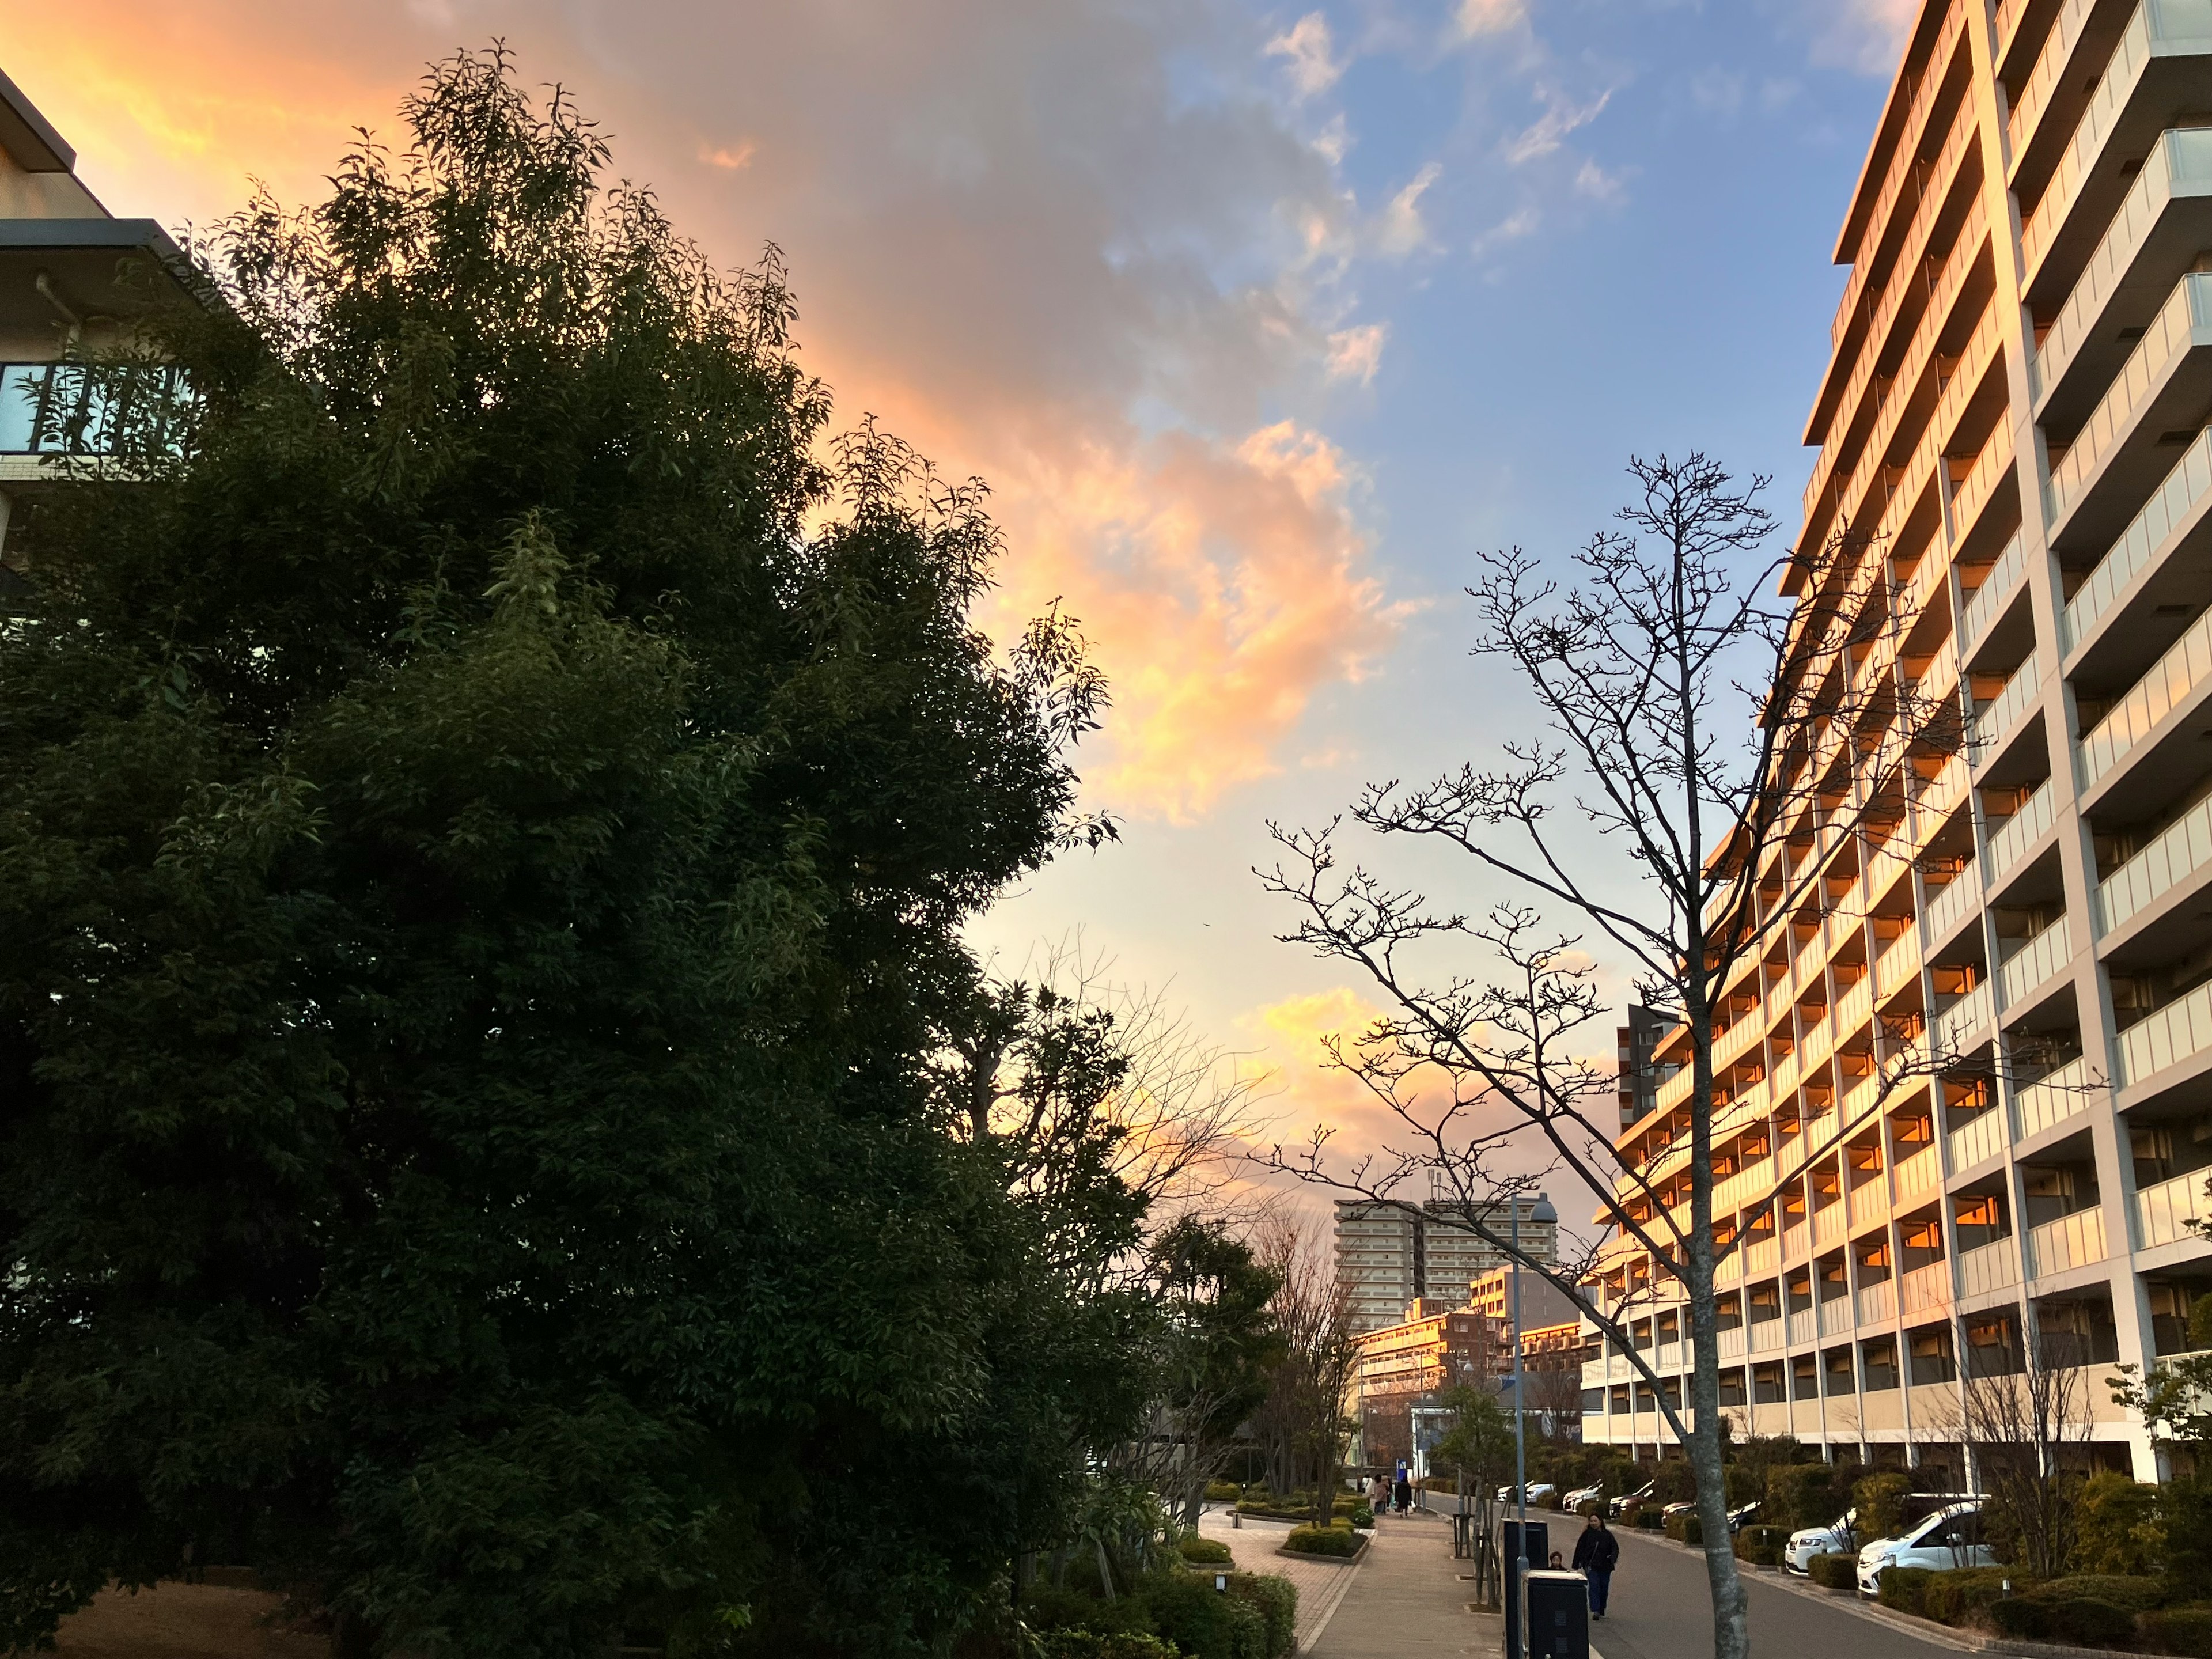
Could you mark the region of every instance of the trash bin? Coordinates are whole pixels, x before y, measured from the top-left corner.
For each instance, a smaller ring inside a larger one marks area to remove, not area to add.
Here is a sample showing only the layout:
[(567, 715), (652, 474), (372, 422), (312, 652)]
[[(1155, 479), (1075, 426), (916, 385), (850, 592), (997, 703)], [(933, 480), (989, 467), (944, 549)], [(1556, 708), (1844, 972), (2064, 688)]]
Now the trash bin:
[[(1523, 1525), (1516, 1517), (1504, 1520), (1499, 1529), (1504, 1636), (1504, 1659), (1524, 1659), (1522, 1639), (1523, 1628), (1516, 1564), (1523, 1556), (1521, 1535)], [(1526, 1559), (1531, 1564), (1534, 1578), (1535, 1565), (1547, 1561), (1548, 1523), (1532, 1521), (1526, 1523)]]
[(1588, 1583), (1581, 1571), (1547, 1571), (1529, 1572), (1525, 1589), (1527, 1608), (1527, 1659), (1589, 1659)]

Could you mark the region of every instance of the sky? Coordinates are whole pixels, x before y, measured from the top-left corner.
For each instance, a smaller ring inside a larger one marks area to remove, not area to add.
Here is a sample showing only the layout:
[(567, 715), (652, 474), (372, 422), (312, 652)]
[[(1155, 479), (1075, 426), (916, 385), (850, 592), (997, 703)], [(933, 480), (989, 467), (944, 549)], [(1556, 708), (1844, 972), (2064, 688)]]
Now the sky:
[[(1052, 945), (1158, 989), (1243, 1066), (1269, 1073), (1270, 1135), (1297, 1142), (1318, 1122), (1356, 1148), (1382, 1142), (1387, 1126), (1321, 1063), (1320, 1038), (1372, 1014), (1368, 990), (1278, 939), (1293, 918), (1259, 885), (1270, 823), (1323, 824), (1373, 779), (1416, 778), (1490, 758), (1534, 719), (1496, 665), (1468, 658), (1467, 582), (1477, 552), (1511, 545), (1560, 562), (1620, 504), (1629, 454), (1700, 450), (1773, 479), (1771, 507), (1791, 532), (1811, 455), (1799, 443), (1844, 276), (1832, 247), (1915, 6), (1891, 0), (81, 0), (63, 9), (0, 0), (0, 64), (79, 151), (79, 173), (118, 215), (203, 223), (237, 206), (257, 179), (288, 202), (313, 198), (356, 126), (393, 134), (397, 104), (431, 58), (502, 38), (529, 83), (561, 82), (610, 137), (617, 173), (656, 190), (678, 224), (720, 264), (747, 264), (772, 240), (791, 263), (803, 360), (835, 390), (841, 425), (872, 412), (952, 475), (988, 480), (1009, 547), (987, 623), (1001, 639), (1054, 599), (1082, 621), (1115, 704), (1080, 754), (1087, 804), (1121, 820), (1120, 844), (1054, 863), (977, 924), (976, 942), (1009, 974)], [(1465, 871), (1379, 852), (1383, 868), (1457, 906), (1508, 896)]]

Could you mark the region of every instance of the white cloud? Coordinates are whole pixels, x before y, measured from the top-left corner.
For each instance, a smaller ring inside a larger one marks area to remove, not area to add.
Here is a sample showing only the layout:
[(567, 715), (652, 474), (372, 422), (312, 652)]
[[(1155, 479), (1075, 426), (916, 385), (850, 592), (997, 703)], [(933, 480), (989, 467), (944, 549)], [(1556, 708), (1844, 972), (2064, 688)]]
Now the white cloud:
[(1870, 75), (1887, 76), (1896, 70), (1908, 32), (1921, 9), (1919, 0), (1810, 0), (1805, 9), (1814, 33), (1812, 55), (1814, 62), (1855, 70)]
[(1505, 154), (1510, 163), (1517, 166), (1556, 152), (1569, 135), (1594, 121), (1610, 101), (1610, 91), (1600, 94), (1594, 101), (1583, 105), (1571, 104), (1553, 93), (1540, 88), (1539, 94), (1547, 103), (1546, 113), (1510, 143)]
[(1525, 0), (1461, 0), (1454, 17), (1456, 31), (1463, 40), (1509, 33), (1524, 21), (1527, 15)]
[(1340, 112), (1333, 116), (1312, 141), (1313, 148), (1334, 167), (1340, 164), (1351, 148), (1351, 138), (1345, 114)]
[(1585, 159), (1575, 177), (1574, 186), (1577, 193), (1609, 205), (1616, 205), (1625, 199), (1625, 185), (1620, 175), (1608, 173), (1594, 160)]
[(1475, 238), (1470, 246), (1470, 252), (1479, 262), (1508, 245), (1532, 235), (1540, 224), (1540, 216), (1533, 206), (1522, 206), (1497, 225)]
[(1441, 163), (1431, 161), (1425, 165), (1391, 200), (1380, 216), (1376, 238), (1377, 250), (1389, 258), (1405, 258), (1431, 244), (1431, 233), (1419, 211), (1420, 198), (1441, 174)]
[(1326, 16), (1318, 11), (1305, 15), (1289, 30), (1268, 42), (1264, 51), (1269, 55), (1285, 58), (1292, 85), (1301, 98), (1312, 96), (1331, 87), (1343, 75), (1345, 66), (1334, 60), (1333, 40)]
[(1364, 386), (1372, 383), (1389, 330), (1386, 323), (1370, 323), (1337, 331), (1328, 336), (1327, 374), (1331, 380), (1352, 380)]

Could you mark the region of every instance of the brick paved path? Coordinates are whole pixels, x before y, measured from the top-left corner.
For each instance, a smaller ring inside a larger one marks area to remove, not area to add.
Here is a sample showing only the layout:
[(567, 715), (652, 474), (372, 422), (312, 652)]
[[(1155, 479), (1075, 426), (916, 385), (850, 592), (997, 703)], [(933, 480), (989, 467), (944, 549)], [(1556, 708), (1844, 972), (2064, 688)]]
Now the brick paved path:
[(1466, 1611), (1471, 1587), (1459, 1577), (1472, 1565), (1451, 1558), (1449, 1522), (1435, 1516), (1380, 1517), (1370, 1547), (1358, 1562), (1348, 1565), (1276, 1554), (1289, 1524), (1247, 1518), (1241, 1528), (1232, 1528), (1229, 1511), (1211, 1509), (1201, 1521), (1201, 1534), (1229, 1544), (1240, 1570), (1284, 1576), (1299, 1593), (1298, 1652), (1323, 1659), (1426, 1659), (1432, 1656), (1495, 1655), (1498, 1620)]

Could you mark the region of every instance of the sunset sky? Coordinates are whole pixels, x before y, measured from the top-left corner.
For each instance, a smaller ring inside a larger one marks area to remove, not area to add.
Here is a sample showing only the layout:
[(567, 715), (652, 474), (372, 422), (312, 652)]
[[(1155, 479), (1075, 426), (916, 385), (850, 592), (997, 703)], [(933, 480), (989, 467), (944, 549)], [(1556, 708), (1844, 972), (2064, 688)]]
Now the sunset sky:
[[(1272, 937), (1290, 923), (1248, 871), (1267, 857), (1265, 820), (1322, 821), (1370, 778), (1419, 775), (1488, 755), (1528, 717), (1494, 671), (1466, 658), (1464, 581), (1474, 550), (1511, 543), (1562, 556), (1616, 506), (1629, 452), (1700, 448), (1775, 478), (1772, 507), (1791, 529), (1808, 458), (1797, 444), (1843, 277), (1828, 257), (1908, 20), (1902, 0), (1340, 0), (1316, 9), (1204, 0), (82, 0), (64, 9), (0, 0), (2, 67), (79, 149), (81, 174), (118, 215), (202, 222), (238, 205), (255, 177), (290, 201), (313, 196), (356, 125), (383, 129), (427, 58), (503, 36), (529, 82), (562, 81), (611, 137), (619, 173), (656, 188), (681, 228), (729, 265), (779, 242), (799, 290), (804, 359), (835, 388), (842, 421), (872, 410), (952, 473), (988, 478), (1010, 539), (994, 629), (1060, 597), (1093, 639), (1117, 706), (1084, 765), (1091, 801), (1125, 820), (1121, 846), (1059, 865), (992, 915), (980, 936), (1015, 967), (1036, 941), (1081, 937), (1125, 979), (1165, 983), (1212, 1036), (1282, 1074), (1273, 1107), (1290, 1139), (1322, 1117), (1370, 1139), (1376, 1126), (1314, 1067), (1319, 1033), (1359, 1023), (1364, 993)], [(1500, 896), (1444, 868), (1400, 866), (1462, 903)]]

